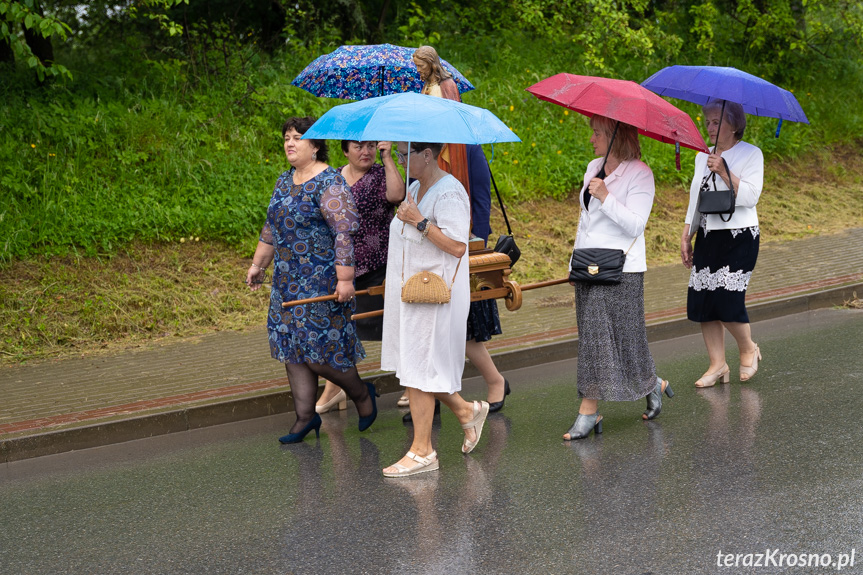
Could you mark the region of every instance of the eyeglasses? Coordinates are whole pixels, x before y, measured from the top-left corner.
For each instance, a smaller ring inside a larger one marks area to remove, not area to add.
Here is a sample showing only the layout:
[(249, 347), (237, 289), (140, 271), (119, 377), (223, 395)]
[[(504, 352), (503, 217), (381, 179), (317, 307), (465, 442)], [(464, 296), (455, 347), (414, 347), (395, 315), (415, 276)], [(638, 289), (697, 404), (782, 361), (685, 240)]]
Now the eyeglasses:
[[(406, 161), (406, 155), (402, 154), (402, 153), (397, 151), (396, 154), (397, 156), (397, 160), (401, 163), (405, 163)], [(408, 155), (418, 153), (418, 151), (416, 150), (410, 150)]]

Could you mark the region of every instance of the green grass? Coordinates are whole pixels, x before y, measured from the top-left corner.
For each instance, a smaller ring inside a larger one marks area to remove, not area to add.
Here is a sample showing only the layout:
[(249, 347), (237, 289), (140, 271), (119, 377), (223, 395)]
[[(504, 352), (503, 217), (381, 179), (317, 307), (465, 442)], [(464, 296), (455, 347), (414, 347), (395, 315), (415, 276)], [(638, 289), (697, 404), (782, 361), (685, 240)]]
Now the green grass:
[[(174, 61), (110, 59), (97, 63), (66, 58), (77, 80), (35, 89), (22, 71), (5, 75), (0, 93), (0, 362), (12, 362), (60, 356), (263, 323), (266, 295), (248, 293), (241, 281), (262, 224), (275, 178), (286, 168), (279, 128), (289, 115), (320, 115), (341, 101), (319, 99), (289, 84), (291, 79), (313, 58), (338, 46), (293, 47), (272, 57), (251, 53), (224, 74), (196, 81), (188, 68)], [(498, 184), (508, 203), (522, 258), (512, 274), (520, 283), (563, 276), (578, 214), (572, 192), (579, 186), (586, 163), (593, 157), (586, 118), (531, 96), (525, 88), (557, 72), (587, 73), (579, 51), (569, 42), (538, 41), (510, 31), (496, 36), (445, 36), (436, 47), (478, 87), (464, 95), (465, 102), (490, 109), (519, 135), (523, 143), (486, 146)], [(829, 68), (796, 75), (800, 85), (784, 85), (795, 92), (813, 125), (786, 123), (777, 140), (774, 119), (749, 117), (746, 139), (762, 148), (768, 161), (767, 183), (759, 212), (766, 242), (835, 231), (863, 222), (860, 157), (863, 150), (859, 67), (837, 60)], [(694, 151), (682, 150), (682, 171), (676, 171), (673, 146), (642, 138), (643, 154), (658, 182), (657, 199), (647, 233), (649, 258), (652, 265), (676, 261)], [(640, 81), (655, 71), (650, 64), (633, 59), (617, 63), (621, 78)], [(696, 118), (700, 108), (682, 101), (673, 102)], [(330, 149), (334, 165), (344, 163), (337, 142)], [(505, 228), (496, 210), (492, 222), (497, 234)]]
[[(107, 255), (132, 242), (169, 241), (191, 235), (228, 243), (244, 254), (251, 250), (276, 175), (287, 167), (281, 147), (279, 129), (286, 116), (319, 115), (340, 101), (316, 98), (288, 83), (312, 58), (336, 46), (315, 49), (297, 49), (269, 58), (258, 54), (237, 76), (221, 76), (201, 85), (191, 84), (183, 67), (154, 63), (137, 78), (83, 71), (74, 84), (50, 86), (37, 92), (15, 77), (1, 89), (0, 115), (5, 118), (0, 137), (0, 265), (38, 255)], [(571, 192), (592, 155), (586, 118), (531, 96), (524, 88), (560, 71), (587, 73), (576, 51), (517, 36), (506, 41), (484, 37), (443, 39), (439, 50), (478, 86), (464, 95), (465, 102), (491, 109), (523, 139), (521, 143), (486, 146), (498, 183), (509, 200), (518, 202), (551, 197), (560, 200)], [(861, 131), (859, 71), (849, 64), (836, 82), (813, 77), (809, 86), (793, 86), (813, 126), (785, 123), (781, 138), (773, 138), (776, 120), (751, 117), (746, 139), (762, 147), (767, 158), (792, 160), (805, 151), (852, 140)], [(643, 138), (644, 159), (650, 164), (660, 185), (687, 185), (694, 152), (682, 149), (682, 172), (675, 171), (674, 147)], [(640, 81), (653, 71), (631, 63), (623, 77)], [(700, 109), (686, 102), (675, 102), (696, 117)], [(342, 156), (334, 142), (331, 155), (338, 161)]]
[[(58, 256), (26, 258), (0, 268), (0, 364), (107, 351), (223, 330), (239, 330), (264, 326), (269, 290), (251, 293), (242, 282), (250, 260), (228, 243), (183, 237), (171, 242), (132, 243), (109, 256)], [(768, 164), (765, 190), (758, 207), (764, 243), (831, 233), (859, 225), (863, 218), (863, 169), (854, 155), (840, 157), (821, 152), (790, 164), (775, 162)], [(564, 277), (578, 218), (577, 198), (559, 200), (551, 198), (518, 202), (507, 209), (522, 256), (513, 270), (512, 278), (523, 284)], [(646, 234), (649, 266), (677, 262), (683, 217), (688, 201), (688, 186), (660, 186)], [(506, 230), (498, 208), (493, 209), (492, 224), (496, 234)]]

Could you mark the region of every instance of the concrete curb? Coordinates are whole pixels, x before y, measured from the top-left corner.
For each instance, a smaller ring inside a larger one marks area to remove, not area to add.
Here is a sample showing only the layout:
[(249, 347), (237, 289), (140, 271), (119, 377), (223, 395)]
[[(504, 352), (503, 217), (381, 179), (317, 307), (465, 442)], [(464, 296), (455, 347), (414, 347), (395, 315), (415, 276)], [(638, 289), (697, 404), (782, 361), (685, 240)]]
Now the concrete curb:
[[(289, 390), (267, 393), (262, 395), (188, 407), (161, 413), (143, 415), (126, 419), (8, 439), (0, 441), (0, 462), (8, 462), (117, 443), (293, 411), (293, 399)], [(855, 291), (863, 293), (863, 281), (823, 290), (793, 295), (748, 305), (750, 320), (754, 322), (840, 305), (852, 298)], [(521, 348), (494, 354), (495, 364), (501, 372), (572, 358), (577, 355), (577, 336), (554, 342)], [(682, 316), (650, 322), (647, 327), (648, 337), (651, 342), (660, 341), (700, 333), (699, 326)], [(380, 394), (400, 392), (401, 388), (393, 373), (383, 373), (365, 379), (374, 382)], [(464, 378), (478, 376), (476, 368), (468, 364), (465, 370)]]

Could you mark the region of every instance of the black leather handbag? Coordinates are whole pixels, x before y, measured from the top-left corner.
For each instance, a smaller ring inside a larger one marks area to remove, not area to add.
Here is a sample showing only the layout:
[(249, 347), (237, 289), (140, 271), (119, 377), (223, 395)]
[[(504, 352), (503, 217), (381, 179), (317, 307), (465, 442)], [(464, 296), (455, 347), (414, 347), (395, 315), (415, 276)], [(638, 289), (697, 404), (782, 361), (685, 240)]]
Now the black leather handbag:
[(507, 234), (501, 234), (498, 239), (493, 249), (494, 252), (502, 253), (508, 255), (511, 261), (513, 267), (520, 257), (521, 253), (514, 239), (504, 206), (493, 176), (489, 166), (489, 172), (502, 212), (507, 228)]
[(724, 222), (729, 222), (735, 210), (736, 196), (730, 171), (726, 160), (722, 158), (723, 163), (729, 178), (730, 185), (730, 189), (722, 190), (716, 190), (716, 174), (712, 173), (712, 178), (714, 189), (710, 191), (709, 184), (710, 176), (706, 177), (702, 183), (699, 193), (697, 211), (703, 214), (718, 214)]
[(636, 241), (635, 239), (625, 252), (619, 249), (599, 248), (582, 248), (573, 250), (569, 280), (575, 282), (607, 285), (621, 283), (626, 256)]

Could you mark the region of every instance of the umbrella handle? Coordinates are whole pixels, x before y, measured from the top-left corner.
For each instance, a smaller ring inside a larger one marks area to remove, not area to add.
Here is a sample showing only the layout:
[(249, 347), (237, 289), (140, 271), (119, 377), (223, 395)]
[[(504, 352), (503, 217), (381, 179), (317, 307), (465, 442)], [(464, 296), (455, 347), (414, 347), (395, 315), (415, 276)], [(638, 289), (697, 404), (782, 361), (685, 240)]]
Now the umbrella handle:
[[(620, 121), (617, 121), (614, 128), (602, 165), (596, 177), (600, 177), (603, 179), (606, 177), (605, 170), (606, 163), (618, 129)], [(583, 191), (583, 199), (586, 211), (589, 211), (589, 182)]]
[[(722, 122), (724, 115), (724, 111), (726, 103), (726, 100), (723, 100), (717, 131), (717, 135), (716, 136), (717, 140), (714, 144), (713, 154), (715, 154), (718, 147), (718, 141), (722, 124)], [(714, 185), (714, 189), (716, 189), (716, 172), (713, 172), (712, 177), (712, 181)]]

